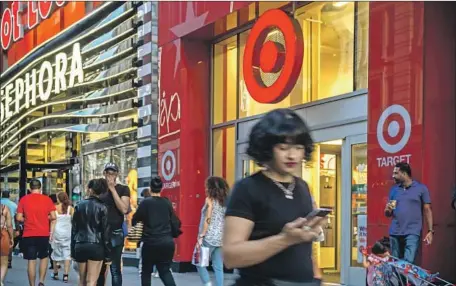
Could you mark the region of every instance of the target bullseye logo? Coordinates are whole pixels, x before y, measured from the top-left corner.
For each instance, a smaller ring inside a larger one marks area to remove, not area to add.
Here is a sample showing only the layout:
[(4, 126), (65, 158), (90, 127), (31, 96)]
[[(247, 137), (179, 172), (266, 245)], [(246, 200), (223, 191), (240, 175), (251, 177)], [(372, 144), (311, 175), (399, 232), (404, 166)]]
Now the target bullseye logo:
[(164, 154), (161, 161), (161, 171), (163, 178), (167, 181), (168, 181), (172, 180), (175, 174), (176, 170), (176, 158), (174, 154), (171, 150), (167, 150)]
[[(390, 106), (384, 110), (380, 117), (378, 121), (377, 128), (377, 139), (381, 148), (385, 151), (389, 153), (396, 153), (400, 151), (405, 147), (409, 140), (411, 135), (411, 118), (409, 113), (406, 108), (401, 105), (394, 104)], [(386, 130), (387, 135), (396, 143), (390, 143), (386, 140), (385, 135), (385, 125), (388, 125)], [(402, 121), (404, 133), (400, 136), (401, 127), (400, 121)], [(402, 120), (399, 121), (394, 119), (390, 120), (388, 119), (397, 116)]]
[[(274, 9), (267, 11), (260, 17), (251, 30), (245, 47), (243, 61), (243, 73), (244, 79), (247, 89), (254, 100), (261, 103), (276, 103), (281, 101), (291, 92), (299, 77), (301, 70), (303, 61), (304, 45), (301, 28), (298, 22), (282, 10)], [(272, 85), (268, 86), (264, 83), (261, 77), (261, 72), (266, 73), (281, 73)], [(267, 40), (268, 35), (275, 30), (281, 31), (284, 39), (284, 44)]]

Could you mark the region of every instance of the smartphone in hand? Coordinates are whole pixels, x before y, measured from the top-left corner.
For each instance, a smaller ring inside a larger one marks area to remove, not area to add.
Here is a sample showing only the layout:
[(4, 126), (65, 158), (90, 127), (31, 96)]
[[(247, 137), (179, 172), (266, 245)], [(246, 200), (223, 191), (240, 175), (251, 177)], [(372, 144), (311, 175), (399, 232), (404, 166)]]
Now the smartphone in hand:
[(309, 220), (310, 220), (315, 217), (319, 217), (323, 218), (329, 215), (334, 210), (327, 208), (319, 208), (315, 209), (306, 216), (306, 219)]

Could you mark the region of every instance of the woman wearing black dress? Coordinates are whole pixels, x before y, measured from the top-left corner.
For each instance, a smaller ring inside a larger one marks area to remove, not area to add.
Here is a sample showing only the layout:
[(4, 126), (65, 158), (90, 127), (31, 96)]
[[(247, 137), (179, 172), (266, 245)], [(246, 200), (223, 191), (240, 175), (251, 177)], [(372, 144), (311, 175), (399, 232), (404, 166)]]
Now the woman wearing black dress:
[(296, 113), (288, 109), (277, 109), (266, 114), (252, 129), (249, 139), (248, 155), (265, 169), (239, 181), (235, 186), (227, 206), (223, 246), (224, 261), (227, 268), (238, 268), (240, 276), (235, 285), (241, 286), (292, 285), (320, 285), (321, 281), (315, 279), (316, 273), (312, 259), (312, 242), (318, 238), (325, 219), (315, 218), (308, 221), (304, 218), (313, 210), (312, 200), (307, 183), (295, 176), (303, 160), (310, 160), (313, 149), (313, 141), (306, 125)]

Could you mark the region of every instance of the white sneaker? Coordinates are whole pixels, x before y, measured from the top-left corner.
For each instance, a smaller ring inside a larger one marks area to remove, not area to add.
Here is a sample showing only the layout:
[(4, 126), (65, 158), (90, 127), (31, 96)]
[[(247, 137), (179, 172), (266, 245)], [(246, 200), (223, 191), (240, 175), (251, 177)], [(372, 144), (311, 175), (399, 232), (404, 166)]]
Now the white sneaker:
[(212, 284), (213, 283), (209, 282), (205, 284), (203, 285), (205, 286), (212, 286)]

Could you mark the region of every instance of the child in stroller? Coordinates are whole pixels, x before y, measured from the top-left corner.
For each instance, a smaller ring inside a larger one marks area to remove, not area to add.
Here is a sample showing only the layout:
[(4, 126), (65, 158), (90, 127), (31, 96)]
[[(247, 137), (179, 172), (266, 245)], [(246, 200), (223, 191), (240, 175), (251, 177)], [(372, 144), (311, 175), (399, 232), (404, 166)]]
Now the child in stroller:
[(363, 265), (368, 270), (367, 281), (367, 286), (386, 286), (413, 285), (417, 286), (434, 285), (433, 281), (443, 282), (443, 285), (454, 285), (438, 277), (439, 273), (432, 274), (427, 270), (390, 255), (389, 251), (390, 245), (388, 236), (381, 239), (382, 240), (377, 241), (371, 249), (371, 254), (368, 253), (366, 248), (359, 248), (363, 255)]
[(385, 237), (381, 240), (376, 242), (371, 249), (371, 254), (368, 253), (366, 248), (360, 249), (363, 255), (363, 265), (367, 270), (367, 286), (377, 286), (400, 285), (398, 284), (392, 284), (395, 277), (394, 269), (387, 263), (389, 260), (390, 255), (389, 250), (389, 239)]

